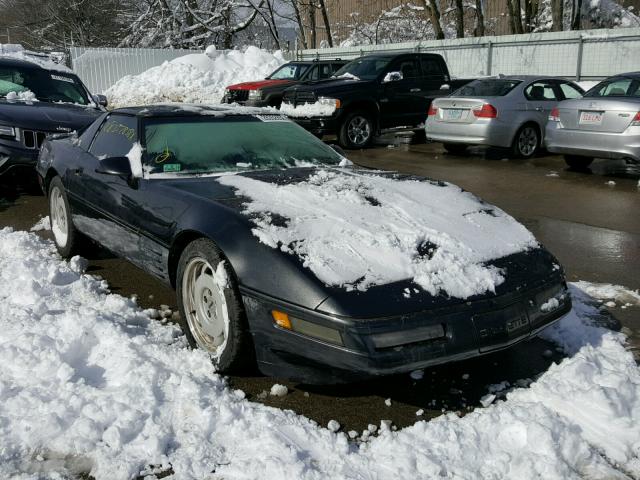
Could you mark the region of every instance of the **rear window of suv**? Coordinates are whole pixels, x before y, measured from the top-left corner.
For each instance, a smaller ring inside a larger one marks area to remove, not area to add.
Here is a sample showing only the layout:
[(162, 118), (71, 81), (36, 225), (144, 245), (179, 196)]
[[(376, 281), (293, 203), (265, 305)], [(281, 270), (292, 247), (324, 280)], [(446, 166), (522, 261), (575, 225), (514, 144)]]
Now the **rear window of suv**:
[(504, 96), (513, 90), (522, 81), (518, 80), (494, 79), (483, 79), (473, 81), (454, 92), (451, 96), (472, 96), (485, 97)]

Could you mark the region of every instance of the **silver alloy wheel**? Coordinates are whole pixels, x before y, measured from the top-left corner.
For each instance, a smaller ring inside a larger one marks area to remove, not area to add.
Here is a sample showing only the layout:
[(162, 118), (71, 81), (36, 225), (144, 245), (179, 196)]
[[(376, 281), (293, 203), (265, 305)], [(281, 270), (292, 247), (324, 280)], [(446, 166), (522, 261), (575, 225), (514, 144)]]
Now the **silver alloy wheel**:
[(49, 195), (50, 209), (50, 219), (52, 231), (56, 242), (59, 247), (63, 248), (67, 245), (69, 234), (69, 220), (64, 199), (62, 192), (58, 186), (54, 186), (51, 190)]
[(219, 357), (225, 348), (229, 332), (229, 318), (226, 299), (224, 291), (226, 287), (207, 260), (199, 256), (190, 260), (185, 269), (182, 281), (183, 304), (189, 328), (199, 347), (205, 350), (215, 357)]
[(370, 137), (371, 133), (371, 127), (368, 121), (365, 117), (359, 115), (355, 115), (349, 122), (347, 129), (347, 135), (350, 141), (355, 145), (362, 145), (366, 144)]
[(538, 143), (538, 136), (537, 132), (534, 127), (526, 127), (522, 129), (518, 138), (518, 149), (521, 155), (526, 156), (530, 156), (536, 151)]

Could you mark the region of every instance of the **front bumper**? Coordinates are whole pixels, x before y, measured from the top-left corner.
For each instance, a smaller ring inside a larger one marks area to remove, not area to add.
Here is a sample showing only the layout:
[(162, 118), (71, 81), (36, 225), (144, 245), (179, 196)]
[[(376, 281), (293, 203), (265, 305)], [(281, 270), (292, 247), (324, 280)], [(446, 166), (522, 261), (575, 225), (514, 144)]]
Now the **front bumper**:
[(329, 117), (313, 117), (309, 118), (301, 117), (288, 117), (293, 121), (318, 137), (321, 138), (326, 135), (337, 135), (339, 128), (339, 121), (337, 116), (331, 116)]
[(237, 104), (242, 106), (253, 107), (268, 107), (269, 103), (267, 99), (256, 99), (238, 100), (225, 95), (221, 101), (221, 103), (226, 104)]
[(37, 162), (39, 151), (36, 149), (28, 149), (19, 147), (5, 143), (0, 140), (0, 176), (11, 170), (24, 169), (33, 169)]
[(483, 119), (477, 120), (473, 123), (464, 123), (437, 121), (429, 117), (425, 125), (425, 130), (427, 139), (443, 143), (449, 143), (471, 145), (481, 145), (497, 147), (509, 147), (514, 134), (512, 126), (499, 121), (498, 119)]
[[(470, 302), (463, 302), (453, 307), (380, 319), (358, 319), (334, 317), (282, 303), (254, 292), (243, 291), (243, 297), (254, 341), (259, 368), (265, 375), (289, 378), (296, 381), (321, 384), (351, 382), (379, 376), (401, 373), (474, 357), (509, 347), (535, 335), (570, 311), (571, 301), (565, 284), (556, 282), (526, 292)], [(302, 319), (339, 330), (344, 344), (339, 346), (275, 326), (270, 313), (274, 309), (281, 310)], [(559, 299), (556, 308), (544, 312), (541, 307), (551, 298)], [(424, 337), (424, 329), (437, 326), (443, 334)], [(404, 338), (399, 345), (398, 338)]]
[(615, 133), (592, 131), (572, 130), (561, 128), (557, 122), (549, 122), (546, 127), (545, 146), (549, 152), (563, 154), (612, 159), (630, 158), (640, 163), (640, 126), (634, 126), (630, 127), (622, 133)]

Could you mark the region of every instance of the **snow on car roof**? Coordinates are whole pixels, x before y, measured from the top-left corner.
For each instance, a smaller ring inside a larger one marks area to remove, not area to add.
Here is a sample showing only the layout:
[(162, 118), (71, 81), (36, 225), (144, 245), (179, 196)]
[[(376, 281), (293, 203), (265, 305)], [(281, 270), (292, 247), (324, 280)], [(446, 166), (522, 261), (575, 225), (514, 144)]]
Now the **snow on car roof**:
[(65, 65), (54, 62), (48, 55), (31, 53), (23, 51), (14, 51), (6, 52), (0, 51), (0, 63), (7, 66), (30, 67), (30, 68), (37, 67), (47, 70), (68, 73), (75, 73)]

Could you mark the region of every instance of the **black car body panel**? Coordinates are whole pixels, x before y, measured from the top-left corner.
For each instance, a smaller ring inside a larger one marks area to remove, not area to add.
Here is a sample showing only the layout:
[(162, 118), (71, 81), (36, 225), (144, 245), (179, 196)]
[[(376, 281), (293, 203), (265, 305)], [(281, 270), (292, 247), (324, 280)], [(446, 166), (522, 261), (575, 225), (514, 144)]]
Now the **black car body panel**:
[[(0, 100), (0, 125), (14, 128), (14, 136), (0, 135), (0, 175), (19, 167), (26, 167), (32, 169), (36, 163), (39, 149), (47, 135), (81, 130), (94, 121), (103, 112), (97, 105), (88, 106), (40, 101), (8, 100), (2, 96)], [(40, 65), (26, 61), (0, 56), (0, 68), (43, 69)], [(73, 75), (68, 72), (61, 72), (68, 77)], [(80, 80), (74, 76), (80, 85)]]
[[(224, 252), (239, 282), (260, 369), (267, 374), (312, 383), (332, 383), (401, 372), (479, 355), (522, 341), (561, 317), (572, 307), (562, 270), (551, 254), (542, 247), (513, 255), (491, 262), (505, 273), (505, 281), (492, 292), (463, 300), (421, 291), (408, 298), (402, 293), (411, 283), (406, 281), (372, 287), (365, 291), (350, 291), (325, 285), (297, 257), (261, 243), (252, 232), (253, 220), (243, 213), (244, 198), (211, 177), (198, 177), (132, 180), (96, 173), (100, 160), (89, 153), (88, 148), (105, 115), (77, 137), (73, 135), (45, 141), (36, 169), (45, 188), (54, 175), (60, 176), (67, 191), (74, 225), (89, 237), (168, 284), (175, 286), (175, 271), (180, 252), (189, 241), (199, 237), (208, 237)], [(273, 309), (285, 311), (298, 318), (339, 331), (344, 345), (337, 345), (275, 326), (270, 314)], [(241, 174), (266, 182), (300, 183), (316, 172), (315, 166), (282, 170), (253, 171)], [(551, 298), (559, 299), (559, 307), (544, 314), (540, 307)], [(161, 115), (164, 109), (147, 108), (146, 116)], [(123, 114), (140, 117), (140, 109), (124, 109)]]

